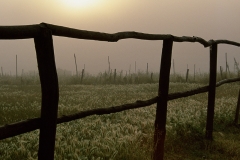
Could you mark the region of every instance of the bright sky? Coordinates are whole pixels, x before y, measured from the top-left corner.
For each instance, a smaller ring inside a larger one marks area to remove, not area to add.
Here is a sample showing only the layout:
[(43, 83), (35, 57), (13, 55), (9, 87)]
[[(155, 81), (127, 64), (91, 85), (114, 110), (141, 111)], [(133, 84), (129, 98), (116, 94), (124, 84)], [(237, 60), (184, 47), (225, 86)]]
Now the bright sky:
[[(0, 25), (14, 25), (37, 24), (43, 22), (79, 29), (113, 33), (123, 31), (135, 31), (148, 33), (165, 34), (172, 34), (178, 36), (198, 36), (207, 40), (212, 39), (226, 39), (240, 42), (240, 12), (239, 8), (240, 4), (240, 0), (232, 0), (228, 1), (224, 0), (203, 0), (199, 1), (185, 0), (178, 1), (160, 0), (83, 0), (43, 0), (39, 1), (19, 0), (13, 0), (9, 1), (0, 1), (0, 13), (1, 17), (0, 21)], [(134, 72), (134, 63), (137, 62), (137, 70), (146, 71), (146, 64), (149, 63), (149, 71), (158, 72), (162, 46), (162, 41), (156, 41), (124, 40), (114, 43), (91, 41), (65, 38), (61, 37), (54, 37), (54, 42), (56, 63), (58, 68), (66, 69), (75, 72), (73, 54), (76, 53), (79, 72), (83, 67), (85, 63), (86, 72), (93, 73), (103, 72), (108, 69), (107, 57), (110, 56), (111, 68), (114, 69), (128, 71), (131, 64), (131, 71)], [(37, 65), (33, 39), (27, 40), (1, 40), (0, 45), (1, 49), (0, 54), (0, 66), (3, 67), (4, 72), (15, 74), (15, 61), (16, 53), (18, 56), (18, 65), (19, 71), (37, 70)], [(195, 43), (174, 43), (173, 48), (173, 58), (175, 62), (175, 67), (177, 72), (185, 74), (187, 66), (192, 74), (194, 63), (198, 71), (204, 72), (208, 71), (209, 63), (209, 48), (205, 48), (199, 44)], [(240, 62), (240, 48), (233, 46), (223, 45), (219, 45), (218, 50), (218, 66), (225, 66), (225, 53), (228, 53), (228, 61), (230, 64), (230, 70), (233, 70), (233, 56)]]

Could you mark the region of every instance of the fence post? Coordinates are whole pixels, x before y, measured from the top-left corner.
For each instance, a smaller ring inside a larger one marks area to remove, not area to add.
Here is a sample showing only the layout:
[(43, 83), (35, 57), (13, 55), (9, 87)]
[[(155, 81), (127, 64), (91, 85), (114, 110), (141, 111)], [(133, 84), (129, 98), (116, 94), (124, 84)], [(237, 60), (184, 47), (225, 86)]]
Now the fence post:
[(147, 68), (146, 73), (148, 76), (148, 64), (147, 62)]
[(153, 81), (153, 71), (151, 74), (151, 84)]
[(173, 60), (173, 73), (175, 77), (175, 69), (174, 58)]
[(17, 70), (17, 54), (16, 57), (16, 79), (18, 77)]
[(76, 57), (74, 53), (75, 64), (76, 70), (76, 77), (78, 77), (78, 73), (77, 66)]
[(189, 69), (187, 69), (186, 76), (186, 82), (188, 82), (188, 79)]
[(195, 81), (195, 63), (194, 65), (194, 83)]
[(85, 69), (82, 69), (81, 80), (80, 79), (82, 85), (83, 81), (83, 80)]
[(54, 54), (53, 42), (51, 30), (47, 29), (45, 26), (41, 25), (41, 31), (39, 35), (34, 38), (36, 52), (40, 79), (41, 85), (42, 96), (41, 113), (41, 121), (40, 128), (39, 143), (38, 160), (53, 160), (54, 158), (55, 139), (56, 133), (56, 123), (58, 107), (59, 92), (58, 85), (58, 81), (56, 68)]
[(223, 77), (222, 71), (223, 73), (222, 69), (223, 70), (221, 66), (220, 65), (220, 70), (221, 79), (222, 81)]
[(3, 77), (3, 68), (1, 66), (1, 72)]
[(208, 100), (207, 116), (206, 129), (206, 138), (211, 140), (214, 138), (212, 137), (213, 127), (214, 112), (215, 100), (216, 85), (216, 81), (217, 63), (217, 44), (214, 44), (210, 46), (210, 72), (209, 83)]
[(162, 50), (161, 63), (160, 72), (159, 83), (159, 87), (158, 94), (159, 98), (157, 102), (156, 116), (155, 123), (154, 142), (154, 148), (153, 159), (156, 160), (163, 160), (164, 154), (164, 143), (166, 131), (166, 127), (167, 109), (167, 101), (169, 85), (169, 79), (171, 63), (173, 41), (172, 39), (168, 39), (163, 41), (163, 46)]

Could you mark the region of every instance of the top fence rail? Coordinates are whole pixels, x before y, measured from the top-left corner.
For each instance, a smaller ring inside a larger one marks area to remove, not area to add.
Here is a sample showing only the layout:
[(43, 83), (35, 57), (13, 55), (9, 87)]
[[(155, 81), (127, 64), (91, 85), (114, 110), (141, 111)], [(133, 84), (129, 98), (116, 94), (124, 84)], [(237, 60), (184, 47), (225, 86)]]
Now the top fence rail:
[(191, 37), (185, 36), (179, 37), (169, 34), (150, 34), (137, 32), (131, 31), (133, 32), (120, 32), (111, 34), (109, 33), (105, 33), (75, 29), (51, 24), (44, 23), (40, 23), (40, 24), (31, 25), (11, 26), (0, 26), (0, 39), (24, 39), (33, 38), (39, 35), (41, 32), (40, 33), (41, 28), (47, 28), (51, 30), (52, 34), (52, 35), (72, 38), (101, 41), (116, 42), (122, 39), (127, 39), (131, 38), (145, 40), (160, 40), (171, 39), (175, 42), (197, 42), (201, 44), (205, 47), (208, 47), (214, 44), (227, 44), (236, 46), (240, 47), (240, 43), (232, 41), (226, 40), (211, 40), (207, 41), (200, 37), (194, 37), (196, 36)]

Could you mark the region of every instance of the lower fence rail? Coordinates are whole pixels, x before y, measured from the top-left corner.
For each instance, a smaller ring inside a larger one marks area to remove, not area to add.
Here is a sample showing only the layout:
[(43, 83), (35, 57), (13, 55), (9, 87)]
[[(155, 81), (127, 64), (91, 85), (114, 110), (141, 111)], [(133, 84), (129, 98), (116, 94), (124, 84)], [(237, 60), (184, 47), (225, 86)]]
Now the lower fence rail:
[[(57, 124), (59, 124), (87, 117), (93, 115), (99, 115), (115, 113), (120, 112), (126, 110), (144, 107), (149, 106), (156, 103), (159, 97), (157, 96), (147, 100), (137, 100), (136, 102), (117, 106), (114, 106), (106, 108), (100, 108), (84, 111), (69, 115), (64, 115), (60, 117), (57, 118)], [(40, 128), (40, 126), (41, 118), (33, 118), (35, 119), (30, 119), (15, 123), (5, 125), (0, 127), (0, 140), (1, 140), (15, 136), (32, 131), (33, 131)], [(168, 100), (172, 100), (176, 99), (190, 96), (206, 92), (208, 92), (208, 90), (209, 86), (204, 86), (192, 90), (181, 92), (172, 93), (168, 95)], [(227, 83), (231, 83), (240, 81), (240, 78), (233, 78), (231, 79), (227, 79), (220, 81), (216, 83), (216, 87), (218, 87), (222, 85)]]

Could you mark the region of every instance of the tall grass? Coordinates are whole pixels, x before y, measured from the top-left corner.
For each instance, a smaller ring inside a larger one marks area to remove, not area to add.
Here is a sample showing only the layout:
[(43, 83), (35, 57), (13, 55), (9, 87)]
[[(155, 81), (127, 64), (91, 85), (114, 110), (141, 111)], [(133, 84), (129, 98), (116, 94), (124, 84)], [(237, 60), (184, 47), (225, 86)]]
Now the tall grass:
[[(60, 72), (59, 71), (58, 78), (60, 84), (70, 85), (83, 84), (87, 85), (92, 84), (139, 84), (154, 83), (158, 83), (159, 79), (159, 73), (150, 73), (142, 72), (132, 73), (130, 74), (127, 72), (124, 73), (123, 71), (117, 72), (116, 73), (110, 72), (109, 73), (105, 71), (106, 72), (101, 72), (96, 75), (93, 75), (87, 72), (82, 75), (77, 75), (79, 76), (67, 74), (66, 75)], [(36, 75), (31, 74), (27, 74), (17, 77), (8, 75), (0, 76), (0, 84), (5, 85), (9, 84), (18, 85), (29, 85), (40, 84), (39, 77), (36, 73)], [(188, 75), (188, 79), (186, 79), (186, 75), (178, 74), (171, 74), (170, 77), (170, 81), (173, 82), (180, 82), (195, 83), (208, 84), (209, 78), (209, 74), (207, 73), (197, 73), (194, 75), (190, 74)], [(233, 73), (231, 73), (225, 74), (224, 72), (222, 76), (220, 73), (217, 73), (217, 81), (219, 81), (223, 79), (236, 77), (239, 75), (236, 73), (231, 72)]]
[[(66, 159), (106, 160), (110, 159), (123, 160), (146, 160), (151, 159), (153, 140), (155, 112), (156, 112), (156, 104), (151, 106), (122, 112), (113, 114), (98, 116), (92, 116), (82, 119), (58, 125), (57, 130), (55, 154), (55, 159), (59, 160)], [(168, 102), (167, 133), (165, 144), (165, 159), (175, 160), (196, 159), (216, 159), (220, 160), (233, 159), (240, 159), (240, 138), (238, 134), (240, 130), (233, 125), (234, 113), (237, 102), (239, 83), (227, 84), (217, 88), (214, 127), (214, 141), (208, 141), (204, 140), (207, 102), (207, 93), (204, 93), (190, 97), (173, 100)], [(133, 102), (139, 99), (148, 99), (157, 95), (158, 84), (137, 84), (114, 85), (60, 85), (60, 89), (59, 108), (58, 115), (66, 115), (80, 111), (85, 110), (102, 107), (108, 107)], [(40, 113), (41, 94), (40, 85), (0, 85), (0, 125), (11, 123), (30, 118), (39, 117)], [(10, 160), (37, 159), (38, 141), (39, 130), (31, 132), (0, 141), (0, 159)], [(187, 90), (202, 86), (203, 84), (192, 83), (170, 82), (170, 93)]]

